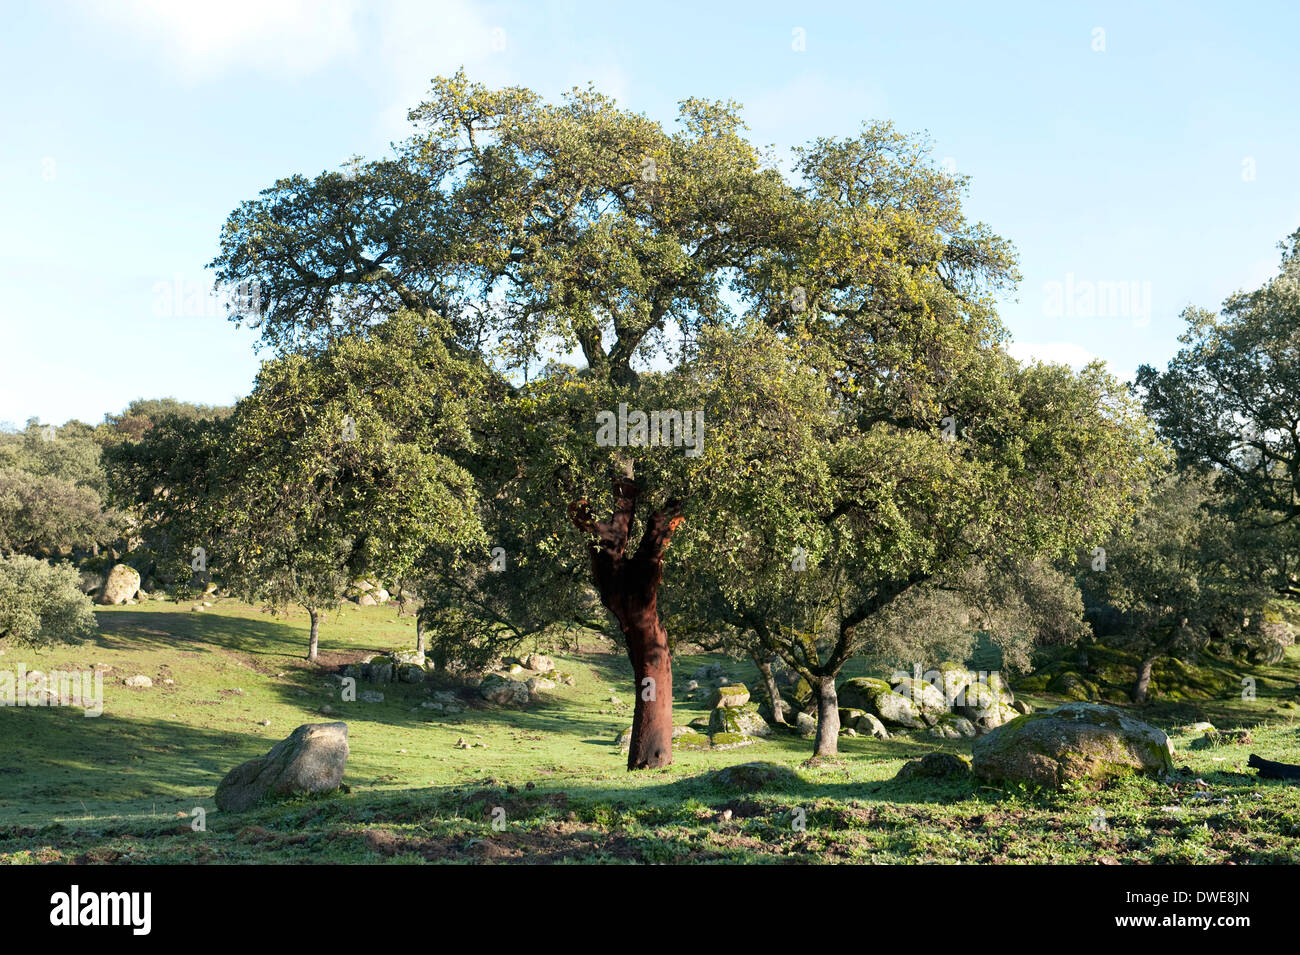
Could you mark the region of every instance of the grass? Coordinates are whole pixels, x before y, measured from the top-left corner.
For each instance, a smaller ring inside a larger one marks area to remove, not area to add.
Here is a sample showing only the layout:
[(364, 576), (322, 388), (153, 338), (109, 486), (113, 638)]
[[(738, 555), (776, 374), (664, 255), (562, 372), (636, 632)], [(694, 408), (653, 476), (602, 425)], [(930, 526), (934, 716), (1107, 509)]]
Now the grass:
[[(1259, 780), (1244, 767), (1248, 753), (1300, 763), (1300, 649), (1276, 667), (1249, 667), (1258, 696), (1155, 703), (1138, 714), (1173, 734), (1178, 771), (1170, 781), (1131, 779), (1104, 789), (1049, 794), (991, 789), (971, 781), (898, 783), (892, 779), (906, 760), (934, 750), (969, 753), (969, 740), (842, 738), (840, 758), (807, 766), (811, 743), (786, 734), (726, 752), (679, 752), (668, 769), (630, 774), (613, 740), (631, 722), (631, 672), (625, 658), (607, 647), (556, 658), (577, 684), (557, 687), (546, 700), (515, 711), (476, 705), (452, 716), (419, 709), (426, 687), (384, 685), (384, 703), (343, 703), (327, 669), (305, 662), (306, 616), (274, 617), (229, 600), (198, 614), (163, 601), (99, 611), (100, 636), (78, 645), (6, 651), (0, 669), (78, 670), (98, 666), (104, 673), (105, 714), (90, 720), (75, 708), (0, 708), (0, 862), (592, 862), (1300, 862), (1300, 786)], [(300, 724), (334, 719), (349, 723), (348, 792), (263, 805), (242, 815), (217, 812), (211, 795), (226, 770), (266, 750)], [(370, 651), (413, 646), (414, 626), (384, 606), (344, 611), (322, 625), (322, 651), (331, 666)], [(784, 764), (798, 773), (794, 781), (754, 793), (718, 789), (707, 771), (755, 759)], [(1198, 749), (1177, 726), (1208, 718), (1221, 729), (1248, 728), (1254, 742)], [(683, 654), (674, 663), (678, 693), (696, 667), (717, 657)], [(705, 707), (678, 700), (677, 724), (705, 714)], [(726, 660), (728, 671), (755, 688), (752, 666)], [(152, 689), (130, 689), (121, 681), (138, 673), (153, 679)], [(1021, 694), (1039, 706), (1060, 702), (1041, 692)], [(196, 807), (206, 811), (204, 832), (191, 827)]]

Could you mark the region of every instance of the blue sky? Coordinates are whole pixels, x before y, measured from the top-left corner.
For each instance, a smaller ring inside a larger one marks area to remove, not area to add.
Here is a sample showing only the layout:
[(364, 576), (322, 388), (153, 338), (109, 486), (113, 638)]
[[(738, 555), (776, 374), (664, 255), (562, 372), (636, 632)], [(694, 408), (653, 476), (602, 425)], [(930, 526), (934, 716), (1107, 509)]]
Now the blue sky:
[[(405, 111), (420, 101), (431, 77), (464, 66), (476, 81), (527, 85), (551, 96), (589, 80), (630, 108), (669, 122), (682, 97), (732, 98), (744, 104), (753, 140), (783, 149), (819, 135), (851, 135), (863, 120), (889, 118), (907, 131), (929, 130), (938, 159), (973, 177), (967, 212), (1016, 244), (1025, 280), (1001, 310), (1021, 354), (1076, 362), (1099, 355), (1125, 378), (1143, 361), (1162, 365), (1176, 349), (1186, 304), (1215, 307), (1233, 290), (1257, 285), (1277, 270), (1277, 242), (1300, 226), (1300, 136), (1295, 91), (1300, 88), (1300, 7), (1283, 3), (926, 3), (509, 3), (267, 0), (6, 3), (0, 50), (0, 422), (95, 420), (140, 396), (227, 403), (247, 392), (258, 364), (253, 335), (193, 294), (207, 291), (220, 228), (230, 209), (282, 175), (337, 167), (353, 154), (377, 156), (405, 134)], [(189, 307), (164, 308), (159, 283), (191, 296)]]

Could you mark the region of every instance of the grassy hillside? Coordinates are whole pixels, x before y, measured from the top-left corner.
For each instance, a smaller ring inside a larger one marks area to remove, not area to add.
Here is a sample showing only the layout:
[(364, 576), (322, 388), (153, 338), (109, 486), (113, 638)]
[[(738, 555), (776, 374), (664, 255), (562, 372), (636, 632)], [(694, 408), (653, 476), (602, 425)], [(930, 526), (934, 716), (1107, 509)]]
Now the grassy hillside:
[[(328, 670), (305, 663), (306, 616), (276, 617), (224, 600), (201, 614), (163, 601), (101, 611), (98, 639), (37, 652), (9, 649), (0, 669), (102, 669), (106, 711), (92, 720), (73, 708), (0, 708), (0, 859), (7, 862), (92, 861), (184, 862), (375, 861), (864, 861), (1300, 862), (1300, 786), (1259, 781), (1244, 769), (1247, 753), (1300, 763), (1300, 649), (1276, 667), (1251, 667), (1259, 699), (1244, 702), (1236, 691), (1211, 699), (1158, 702), (1140, 715), (1174, 734), (1179, 771), (1171, 783), (1135, 779), (1109, 789), (1048, 795), (994, 790), (971, 783), (894, 782), (904, 761), (932, 750), (969, 753), (967, 740), (842, 738), (840, 759), (808, 767), (811, 743), (785, 734), (736, 751), (680, 752), (667, 770), (629, 774), (614, 739), (631, 721), (630, 667), (608, 647), (556, 658), (577, 684), (555, 688), (546, 701), (513, 711), (472, 703), (461, 714), (441, 715), (419, 707), (427, 687), (385, 685), (383, 703), (342, 703)], [(303, 722), (347, 721), (351, 748), (345, 793), (273, 804), (241, 815), (217, 812), (211, 795), (225, 771), (262, 752)], [(373, 651), (413, 646), (415, 628), (389, 606), (346, 610), (322, 626), (323, 661), (331, 666)], [(754, 793), (722, 788), (706, 776), (711, 770), (757, 759), (788, 766), (792, 777)], [(1248, 729), (1252, 743), (1197, 749), (1198, 735), (1176, 729), (1197, 719)], [(696, 667), (714, 657), (683, 655), (675, 663), (675, 683), (680, 689)], [(702, 705), (680, 701), (677, 724), (707, 712)], [(728, 671), (756, 687), (752, 667), (727, 660)], [(206, 832), (194, 832), (189, 821), (196, 806), (207, 810)], [(122, 681), (139, 673), (151, 678), (153, 688), (129, 689)], [(1040, 707), (1060, 700), (1042, 691), (1022, 694)], [(504, 830), (491, 826), (495, 807), (505, 809)]]

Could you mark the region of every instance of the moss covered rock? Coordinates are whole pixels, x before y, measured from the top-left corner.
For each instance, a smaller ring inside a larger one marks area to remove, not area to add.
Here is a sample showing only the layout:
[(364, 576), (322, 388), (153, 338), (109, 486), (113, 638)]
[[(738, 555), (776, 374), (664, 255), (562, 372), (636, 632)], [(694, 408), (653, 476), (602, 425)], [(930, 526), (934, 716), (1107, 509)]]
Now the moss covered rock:
[(999, 691), (999, 688), (984, 682), (975, 682), (967, 686), (956, 708), (956, 714), (971, 721), (978, 731), (985, 732), (999, 727), (1020, 715)]
[(894, 692), (889, 683), (883, 680), (866, 677), (847, 680), (838, 690), (839, 699), (846, 707), (860, 709), (875, 715), (887, 726), (896, 726), (911, 729), (920, 729), (927, 725), (922, 718), (920, 710), (909, 697)]
[(692, 731), (682, 734), (674, 734), (672, 745), (674, 749), (687, 750), (707, 750), (711, 748), (711, 742), (708, 736), (702, 733)]
[(859, 734), (869, 735), (879, 739), (889, 739), (890, 735), (883, 723), (873, 714), (863, 712), (856, 722), (855, 727)]
[(929, 731), (931, 735), (948, 739), (968, 738), (976, 736), (978, 731), (974, 723), (966, 717), (951, 713), (942, 713)]
[(725, 706), (714, 709), (710, 715), (708, 727), (710, 734), (727, 733), (749, 736), (767, 736), (772, 732), (770, 726), (760, 713), (757, 704), (748, 703), (738, 706)]
[(927, 753), (920, 759), (910, 761), (902, 766), (895, 778), (900, 781), (923, 779), (964, 778), (971, 776), (971, 763), (964, 757), (947, 753)]
[(948, 708), (952, 708), (958, 700), (962, 698), (965, 688), (976, 680), (976, 674), (960, 664), (950, 661), (946, 661), (938, 665), (938, 671), (940, 675), (940, 684), (937, 688), (943, 695)]
[(1050, 710), (1019, 717), (976, 740), (973, 750), (973, 765), (976, 776), (992, 782), (1024, 783), (1043, 788), (1059, 788), (1063, 783), (1088, 780), (1096, 781), (1128, 773), (1164, 774), (1172, 769), (1173, 746), (1163, 731), (1111, 707), (1087, 703), (1072, 703)]
[(730, 685), (717, 687), (710, 696), (710, 705), (714, 707), (740, 707), (750, 702), (750, 694), (746, 686), (742, 684)]
[(757, 740), (753, 737), (738, 733), (726, 732), (712, 734), (709, 739), (712, 749), (719, 750), (728, 750), (753, 745)]
[(709, 774), (703, 779), (711, 785), (718, 788), (737, 789), (748, 791), (795, 785), (801, 782), (798, 774), (788, 767), (768, 762), (752, 762), (726, 767)]
[(920, 680), (909, 677), (893, 680), (892, 687), (893, 692), (904, 697), (910, 701), (925, 723), (933, 726), (939, 716), (949, 711), (949, 705), (942, 690), (925, 680)]

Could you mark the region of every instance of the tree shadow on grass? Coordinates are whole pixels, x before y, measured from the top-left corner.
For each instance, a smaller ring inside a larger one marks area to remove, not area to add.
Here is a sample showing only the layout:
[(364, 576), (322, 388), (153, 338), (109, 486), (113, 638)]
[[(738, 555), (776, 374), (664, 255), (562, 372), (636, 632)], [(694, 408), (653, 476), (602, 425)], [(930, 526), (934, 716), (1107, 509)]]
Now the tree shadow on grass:
[(184, 811), (195, 806), (194, 788), (207, 790), (208, 800), (222, 776), (240, 762), (266, 752), (268, 743), (256, 737), (207, 729), (179, 722), (122, 718), (108, 712), (87, 719), (79, 709), (63, 707), (16, 708), (0, 707), (0, 736), (10, 741), (0, 759), (0, 819), (12, 822), (76, 813), (77, 807), (98, 806), (101, 813), (112, 813), (105, 805), (120, 804), (127, 813), (154, 802), (161, 806), (184, 803)]

